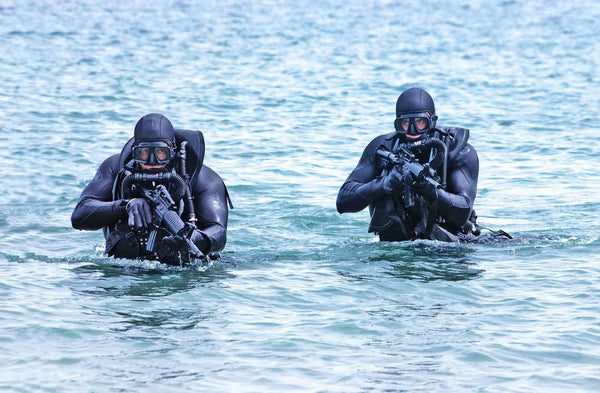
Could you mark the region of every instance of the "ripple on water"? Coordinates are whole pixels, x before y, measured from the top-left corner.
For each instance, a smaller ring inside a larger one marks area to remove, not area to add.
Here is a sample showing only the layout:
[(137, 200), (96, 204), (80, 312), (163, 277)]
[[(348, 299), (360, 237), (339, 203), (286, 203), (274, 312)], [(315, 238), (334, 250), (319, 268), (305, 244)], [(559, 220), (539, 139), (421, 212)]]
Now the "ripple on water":
[[(4, 53), (0, 74), (4, 95), (0, 95), (1, 182), (0, 292), (4, 304), (0, 311), (2, 387), (35, 391), (77, 391), (102, 383), (103, 390), (292, 391), (571, 391), (596, 391), (600, 340), (597, 319), (599, 227), (596, 163), (600, 150), (593, 104), (598, 102), (598, 72), (596, 26), (600, 10), (593, 1), (546, 5), (543, 1), (490, 3), (454, 2), (442, 5), (434, 1), (317, 3), (303, 7), (291, 2), (112, 2), (104, 6), (85, 2), (3, 2), (0, 6), (0, 32)], [(207, 266), (171, 267), (154, 262), (117, 260), (104, 256), (101, 231), (74, 231), (69, 218), (79, 195), (105, 157), (119, 152), (140, 116), (151, 111), (165, 113), (177, 127), (203, 130), (207, 146), (206, 163), (224, 178), (236, 208), (230, 212), (228, 243), (220, 261)], [(393, 131), (394, 103), (402, 89), (422, 85), (435, 96), (439, 124), (467, 127), (480, 159), (479, 193), (475, 202), (479, 224), (514, 235), (512, 241), (444, 245), (436, 242), (380, 243), (368, 231), (368, 212), (338, 215), (335, 205), (337, 192), (373, 136)], [(432, 30), (401, 22), (401, 15), (427, 15)]]

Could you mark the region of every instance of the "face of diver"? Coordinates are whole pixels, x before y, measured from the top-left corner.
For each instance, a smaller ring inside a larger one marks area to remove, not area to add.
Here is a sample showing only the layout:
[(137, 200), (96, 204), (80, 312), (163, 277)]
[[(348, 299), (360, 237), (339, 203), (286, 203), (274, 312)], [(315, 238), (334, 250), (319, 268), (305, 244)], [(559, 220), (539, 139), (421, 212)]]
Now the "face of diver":
[(133, 147), (133, 158), (134, 160), (142, 171), (161, 171), (167, 169), (168, 165), (174, 157), (174, 150), (168, 141), (152, 141), (150, 142), (143, 142), (138, 145)]

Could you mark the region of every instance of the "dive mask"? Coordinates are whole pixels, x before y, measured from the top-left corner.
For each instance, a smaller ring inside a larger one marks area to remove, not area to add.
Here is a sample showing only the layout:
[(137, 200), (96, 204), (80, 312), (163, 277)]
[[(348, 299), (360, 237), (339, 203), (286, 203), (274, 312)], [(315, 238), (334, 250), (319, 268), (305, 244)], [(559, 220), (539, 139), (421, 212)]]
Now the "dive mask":
[(165, 142), (143, 142), (132, 148), (133, 158), (135, 162), (151, 165), (165, 164), (170, 162), (175, 156), (175, 149)]
[(403, 134), (416, 135), (425, 133), (435, 127), (435, 123), (437, 119), (437, 116), (431, 116), (426, 112), (422, 112), (420, 113), (410, 113), (401, 115), (396, 118), (394, 123), (396, 131)]

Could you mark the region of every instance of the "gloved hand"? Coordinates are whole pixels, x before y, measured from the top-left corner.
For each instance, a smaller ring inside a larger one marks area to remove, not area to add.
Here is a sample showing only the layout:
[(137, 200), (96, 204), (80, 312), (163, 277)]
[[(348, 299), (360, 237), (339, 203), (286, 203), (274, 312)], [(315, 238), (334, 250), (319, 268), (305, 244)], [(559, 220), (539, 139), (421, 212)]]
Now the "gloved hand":
[(134, 227), (138, 229), (143, 228), (147, 228), (151, 224), (152, 220), (152, 215), (151, 208), (149, 204), (145, 199), (141, 198), (134, 198), (127, 203), (126, 208), (128, 215), (128, 225), (133, 228)]
[[(185, 239), (180, 235), (170, 235), (172, 236), (167, 236), (162, 239), (161, 244), (169, 248), (169, 249), (178, 251), (187, 249), (187, 243)], [(207, 237), (197, 230), (194, 231), (191, 237), (192, 242), (197, 246), (200, 251), (205, 251), (210, 247), (210, 243)]]
[(440, 185), (430, 179), (419, 179), (409, 184), (410, 188), (414, 191), (423, 196), (426, 201), (431, 202), (436, 198), (437, 194), (437, 190)]
[(181, 236), (177, 235), (172, 235), (163, 238), (161, 244), (172, 250), (181, 251), (181, 250), (185, 250), (187, 247), (187, 243), (185, 239)]
[(394, 167), (389, 174), (384, 177), (383, 182), (383, 189), (386, 193), (390, 193), (397, 189), (401, 186), (403, 182), (403, 178), (402, 174), (398, 171), (396, 167)]

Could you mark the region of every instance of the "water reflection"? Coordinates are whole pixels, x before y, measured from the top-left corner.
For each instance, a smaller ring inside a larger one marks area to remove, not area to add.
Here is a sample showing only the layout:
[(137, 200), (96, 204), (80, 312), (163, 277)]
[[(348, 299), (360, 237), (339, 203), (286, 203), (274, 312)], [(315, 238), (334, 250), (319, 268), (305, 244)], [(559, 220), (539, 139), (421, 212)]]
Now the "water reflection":
[(375, 250), (375, 254), (368, 261), (390, 261), (389, 269), (385, 273), (395, 277), (426, 282), (439, 280), (454, 281), (471, 280), (481, 276), (484, 270), (476, 267), (478, 265), (469, 257), (476, 251), (467, 245), (457, 244), (449, 244), (423, 241), (423, 242), (402, 243), (396, 246), (385, 244)]
[(122, 311), (115, 314), (119, 321), (113, 324), (111, 330), (119, 332), (141, 329), (151, 331), (157, 327), (168, 329), (183, 330), (188, 330), (193, 329), (205, 321), (210, 320), (216, 311), (216, 307), (207, 307), (199, 305), (198, 304), (196, 308), (180, 309), (153, 309), (145, 312), (138, 310)]
[[(328, 254), (333, 254), (345, 261), (344, 266), (344, 271), (338, 271), (338, 274), (352, 280), (360, 281), (374, 279), (383, 275), (425, 282), (440, 280), (453, 281), (470, 280), (480, 277), (484, 270), (477, 267), (478, 260), (475, 256), (476, 250), (473, 245), (434, 242), (430, 241), (400, 242), (369, 242), (354, 241), (334, 249), (330, 249)], [(357, 261), (362, 263), (357, 265)]]
[(72, 292), (88, 299), (85, 303), (86, 312), (90, 318), (116, 332), (132, 332), (137, 336), (140, 330), (146, 335), (151, 336), (166, 329), (179, 331), (194, 329), (211, 322), (219, 311), (219, 302), (215, 301), (224, 286), (223, 280), (234, 276), (225, 269), (226, 262), (218, 261), (209, 266), (199, 265), (192, 265), (182, 268), (146, 261), (126, 261), (110, 260), (108, 262), (78, 266), (72, 270), (75, 276), (70, 284)]
[[(213, 262), (209, 265), (192, 265), (181, 268), (149, 261), (112, 261), (108, 262), (82, 265), (72, 270), (76, 275), (77, 280), (89, 284), (80, 288), (76, 287), (74, 290), (86, 295), (117, 297), (135, 297), (150, 298), (163, 297), (189, 291), (199, 287), (209, 287), (218, 285), (221, 279), (232, 277), (233, 275), (225, 270), (224, 265), (228, 262), (220, 261)], [(90, 279), (93, 279), (94, 285), (89, 285)]]
[(390, 266), (392, 270), (385, 273), (395, 277), (426, 282), (439, 280), (452, 281), (459, 281), (475, 279), (481, 277), (484, 270), (473, 267), (473, 264), (465, 260), (458, 260), (460, 261), (446, 262), (433, 261), (411, 262), (394, 263)]

